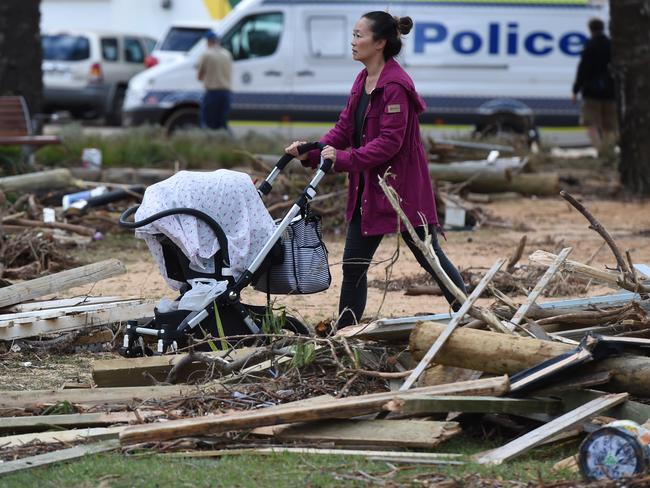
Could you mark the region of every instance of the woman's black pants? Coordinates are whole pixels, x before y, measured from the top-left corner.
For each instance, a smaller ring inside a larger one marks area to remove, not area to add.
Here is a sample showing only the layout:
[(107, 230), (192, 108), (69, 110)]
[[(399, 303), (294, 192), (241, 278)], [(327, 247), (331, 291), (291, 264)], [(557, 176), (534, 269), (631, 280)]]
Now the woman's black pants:
[[(371, 261), (384, 235), (368, 236), (363, 236), (361, 232), (361, 216), (358, 208), (349, 224), (346, 239), (343, 260), (343, 278), (339, 304), (339, 313), (338, 328), (357, 323), (361, 319), (366, 306), (367, 294), (367, 272)], [(456, 312), (461, 306), (452, 294), (436, 275), (424, 256), (414, 243), (407, 231), (402, 232), (402, 237), (420, 265), (433, 277), (440, 287), (446, 299)], [(464, 282), (459, 272), (446, 256), (439, 245), (434, 227), (429, 225), (428, 231), (432, 237), (433, 248), (445, 272), (450, 278), (462, 291), (466, 293)], [(417, 227), (416, 231), (421, 240), (425, 238), (425, 227)]]

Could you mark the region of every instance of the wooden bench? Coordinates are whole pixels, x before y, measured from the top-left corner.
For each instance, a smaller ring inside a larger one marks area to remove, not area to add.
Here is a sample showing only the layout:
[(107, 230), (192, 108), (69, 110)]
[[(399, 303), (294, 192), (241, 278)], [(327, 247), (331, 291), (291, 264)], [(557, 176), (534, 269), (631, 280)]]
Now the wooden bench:
[(60, 144), (61, 140), (58, 136), (44, 135), (35, 135), (33, 132), (33, 125), (26, 102), (22, 96), (0, 96), (0, 146), (10, 146), (15, 145), (31, 147), (39, 147), (52, 144)]

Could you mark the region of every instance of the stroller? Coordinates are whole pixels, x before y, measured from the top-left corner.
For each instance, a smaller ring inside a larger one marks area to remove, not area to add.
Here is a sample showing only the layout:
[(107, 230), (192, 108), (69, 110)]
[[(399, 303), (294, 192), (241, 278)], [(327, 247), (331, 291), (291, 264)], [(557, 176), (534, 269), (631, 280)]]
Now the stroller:
[[(309, 203), (316, 194), (316, 188), (324, 176), (332, 168), (332, 161), (321, 159), (318, 170), (288, 212), (276, 226), (273, 222), (267, 238), (251, 256), (251, 260), (236, 273), (232, 266), (231, 251), (238, 252), (238, 248), (229, 247), (229, 236), (218, 222), (220, 218), (190, 207), (168, 208), (133, 222), (127, 220), (139, 210), (140, 205), (129, 208), (120, 215), (119, 223), (123, 228), (135, 229), (150, 228), (188, 216), (210, 230), (216, 240), (210, 239), (217, 251), (209, 258), (205, 269), (195, 267), (175, 236), (168, 232), (149, 231), (159, 253), (161, 269), (167, 280), (178, 283), (180, 294), (174, 301), (161, 302), (154, 308), (154, 317), (144, 322), (128, 321), (120, 354), (131, 357), (160, 354), (187, 346), (190, 342), (190, 336), (199, 341), (208, 337), (215, 341), (202, 341), (203, 349), (216, 347), (222, 349), (237, 343), (251, 343), (262, 330), (264, 322), (268, 320), (268, 307), (244, 304), (240, 300), (242, 290), (250, 285), (257, 290), (266, 292), (268, 306), (271, 294), (303, 294), (319, 292), (328, 288), (331, 280), (327, 259), (327, 251), (322, 241), (320, 217), (310, 212)], [(268, 195), (272, 189), (273, 182), (293, 157), (287, 154), (281, 157), (265, 180), (253, 191), (255, 199)], [(309, 335), (309, 329), (296, 318), (288, 315), (281, 322), (281, 327), (294, 333)], [(322, 150), (323, 144), (312, 142), (298, 147), (301, 154), (315, 149)], [(156, 339), (155, 354), (144, 339), (145, 335)], [(268, 218), (268, 211), (260, 205)]]

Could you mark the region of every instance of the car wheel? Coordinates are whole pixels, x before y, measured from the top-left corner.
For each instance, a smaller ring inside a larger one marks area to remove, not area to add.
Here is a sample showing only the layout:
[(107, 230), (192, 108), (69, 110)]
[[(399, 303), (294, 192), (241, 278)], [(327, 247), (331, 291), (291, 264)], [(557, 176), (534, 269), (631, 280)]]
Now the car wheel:
[(113, 126), (121, 126), (122, 122), (122, 109), (126, 92), (126, 87), (117, 87), (111, 106), (111, 111), (106, 117), (106, 124)]
[(199, 127), (199, 112), (198, 108), (190, 107), (186, 107), (175, 110), (165, 121), (164, 126), (168, 134), (171, 134), (177, 130), (182, 129), (190, 129)]

